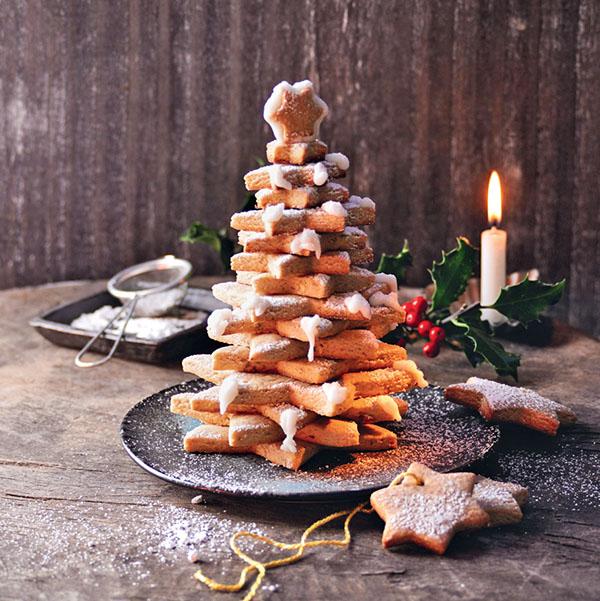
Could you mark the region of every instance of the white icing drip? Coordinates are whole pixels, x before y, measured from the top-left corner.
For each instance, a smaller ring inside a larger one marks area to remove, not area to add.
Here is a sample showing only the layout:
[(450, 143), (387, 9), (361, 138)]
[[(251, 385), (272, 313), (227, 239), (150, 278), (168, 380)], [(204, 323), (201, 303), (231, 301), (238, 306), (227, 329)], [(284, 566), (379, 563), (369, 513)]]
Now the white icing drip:
[(346, 204), (346, 208), (354, 208), (358, 207), (363, 208), (370, 208), (375, 209), (375, 202), (371, 199), (367, 197), (362, 198), (353, 194), (348, 200)]
[(275, 205), (269, 205), (264, 211), (262, 215), (262, 220), (265, 225), (269, 224), (276, 223), (283, 217), (285, 207), (284, 203), (280, 203)]
[(321, 208), (327, 213), (335, 216), (339, 216), (344, 217), (347, 215), (347, 211), (340, 202), (336, 201), (328, 201), (323, 204)]
[[(308, 80), (304, 80), (291, 85), (286, 81), (282, 81), (274, 87), (271, 95), (264, 105), (263, 116), (265, 120), (271, 127), (275, 136), (278, 141), (283, 141), (283, 127), (273, 118), (280, 107), (282, 100), (282, 95), (284, 91), (295, 94), (298, 94), (307, 88), (313, 88), (313, 84)], [(318, 135), (320, 124), (328, 112), (328, 108), (325, 102), (313, 93), (314, 102), (323, 109), (323, 114), (314, 122), (313, 137), (306, 140), (315, 139)]]
[(252, 293), (248, 298), (242, 305), (242, 309), (249, 311), (254, 311), (254, 315), (258, 317), (262, 315), (266, 310), (269, 306), (269, 302), (265, 299), (259, 295)]
[(344, 303), (346, 307), (351, 313), (355, 313), (359, 312), (367, 319), (371, 319), (371, 306), (365, 297), (358, 293), (351, 296), (346, 296), (344, 299)]
[(291, 190), (293, 185), (284, 178), (284, 173), (283, 168), (279, 165), (270, 165), (268, 169), (271, 185), (273, 189), (280, 188)]
[(326, 154), (325, 159), (327, 161), (332, 162), (340, 169), (345, 171), (349, 169), (350, 163), (348, 157), (342, 153), (336, 152), (338, 153), (332, 153)]
[(329, 402), (338, 405), (343, 403), (346, 399), (347, 389), (341, 385), (337, 382), (330, 382), (322, 384), (323, 391)]
[(223, 308), (225, 309), (219, 309), (210, 314), (207, 321), (208, 328), (217, 336), (222, 336), (233, 315), (232, 309)]
[(279, 424), (285, 434), (285, 438), (280, 446), (281, 450), (293, 453), (297, 451), (297, 446), (294, 437), (297, 431), (298, 410), (290, 408), (281, 412)]
[(296, 235), (292, 241), (290, 249), (292, 254), (299, 254), (302, 250), (314, 251), (317, 259), (321, 257), (321, 246), (319, 237), (314, 230), (306, 228), (301, 233)]
[(398, 292), (398, 286), (396, 276), (392, 274), (378, 273), (375, 276), (375, 283), (382, 283), (387, 284), (392, 291), (396, 293)]
[(369, 299), (369, 304), (374, 307), (384, 306), (389, 307), (397, 311), (401, 311), (401, 307), (398, 300), (398, 296), (396, 292), (390, 292), (389, 294), (385, 294), (380, 291), (373, 294)]
[(320, 186), (324, 184), (328, 181), (328, 172), (326, 167), (324, 163), (320, 162), (315, 164), (314, 169), (313, 176), (313, 180), (315, 185)]
[(228, 407), (235, 399), (239, 392), (239, 386), (236, 374), (231, 374), (222, 382), (219, 388), (219, 403), (220, 413), (224, 414)]
[(301, 318), (300, 326), (306, 335), (309, 343), (309, 348), (307, 356), (308, 361), (311, 362), (314, 360), (314, 353), (315, 341), (317, 336), (317, 332), (320, 321), (319, 315), (315, 315), (311, 317), (306, 316)]

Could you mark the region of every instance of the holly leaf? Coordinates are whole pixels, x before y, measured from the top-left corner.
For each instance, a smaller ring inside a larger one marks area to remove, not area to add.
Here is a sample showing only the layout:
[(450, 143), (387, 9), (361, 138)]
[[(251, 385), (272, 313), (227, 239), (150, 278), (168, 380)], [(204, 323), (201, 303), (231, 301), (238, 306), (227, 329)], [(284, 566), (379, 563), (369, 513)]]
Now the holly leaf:
[(435, 286), (431, 307), (432, 311), (444, 309), (457, 300), (464, 291), (476, 265), (478, 253), (476, 248), (472, 246), (466, 238), (458, 237), (458, 247), (448, 253), (442, 252), (442, 261), (438, 263), (434, 262), (430, 273)]
[(446, 333), (446, 341), (453, 350), (463, 352), (473, 367), (477, 367), (485, 361), (483, 357), (474, 351), (474, 341), (466, 336), (466, 332), (468, 331), (468, 324), (459, 324), (459, 325), (449, 322), (444, 324), (444, 329)]
[(469, 325), (466, 335), (473, 343), (473, 352), (481, 356), (483, 360), (493, 366), (497, 374), (503, 376), (508, 375), (513, 377), (516, 381), (518, 380), (517, 369), (520, 364), (520, 355), (507, 352), (502, 345), (494, 340), (484, 329), (480, 329)]
[(548, 284), (535, 280), (530, 280), (527, 275), (520, 283), (502, 288), (497, 300), (490, 306), (504, 315), (510, 320), (519, 321), (525, 326), (531, 322), (539, 320), (541, 312), (549, 306), (557, 303), (561, 298), (565, 285), (565, 280), (554, 284)]
[(398, 282), (400, 284), (404, 283), (406, 269), (412, 265), (413, 259), (408, 246), (408, 242), (405, 238), (402, 250), (396, 255), (390, 255), (383, 253), (375, 273), (386, 273), (395, 275)]
[(517, 368), (520, 363), (520, 355), (507, 352), (502, 345), (494, 340), (492, 331), (488, 322), (481, 320), (481, 312), (479, 304), (475, 304), (459, 314), (444, 325), (447, 335), (451, 342), (454, 341), (465, 354), (472, 366), (476, 367), (486, 362), (493, 366), (498, 375), (510, 375), (517, 381)]
[(230, 263), (231, 257), (238, 249), (238, 245), (229, 236), (227, 230), (223, 228), (219, 230), (206, 226), (200, 222), (193, 222), (190, 226), (187, 232), (182, 235), (180, 239), (185, 242), (192, 243), (200, 242), (208, 245), (215, 249), (218, 253), (224, 272), (227, 272), (230, 268)]

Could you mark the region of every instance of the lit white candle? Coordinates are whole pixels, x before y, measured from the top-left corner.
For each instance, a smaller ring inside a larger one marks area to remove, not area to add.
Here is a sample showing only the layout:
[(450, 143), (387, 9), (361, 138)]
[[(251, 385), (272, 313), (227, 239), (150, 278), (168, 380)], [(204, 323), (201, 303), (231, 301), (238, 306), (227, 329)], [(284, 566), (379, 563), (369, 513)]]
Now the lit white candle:
[[(481, 289), (480, 293), (482, 306), (491, 305), (497, 298), (502, 287), (506, 286), (506, 255), (507, 233), (497, 227), (502, 219), (502, 206), (500, 181), (497, 172), (493, 171), (491, 175), (488, 190), (488, 220), (492, 228), (482, 232), (481, 239)], [(482, 319), (488, 320), (493, 326), (497, 326), (504, 322), (505, 318), (498, 312), (492, 309), (482, 309)]]

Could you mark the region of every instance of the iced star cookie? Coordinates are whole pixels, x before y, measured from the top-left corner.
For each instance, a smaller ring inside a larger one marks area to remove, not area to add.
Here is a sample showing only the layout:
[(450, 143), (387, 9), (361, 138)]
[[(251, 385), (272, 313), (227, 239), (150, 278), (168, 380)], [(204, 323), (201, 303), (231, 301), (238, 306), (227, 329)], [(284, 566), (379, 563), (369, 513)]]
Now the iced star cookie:
[(492, 381), (475, 377), (471, 377), (464, 383), (452, 385), (447, 388), (445, 394), (446, 400), (478, 410), (486, 421), (502, 421), (516, 423), (551, 435), (555, 435), (560, 425), (573, 425), (576, 421), (578, 416), (565, 406), (544, 397), (529, 389), (515, 387)]
[(320, 124), (328, 113), (328, 108), (325, 102), (315, 94), (313, 84), (308, 79), (294, 84), (283, 81), (275, 86), (271, 95), (264, 106), (263, 117), (271, 127), (277, 141), (287, 143), (310, 142), (317, 139), (319, 132)]

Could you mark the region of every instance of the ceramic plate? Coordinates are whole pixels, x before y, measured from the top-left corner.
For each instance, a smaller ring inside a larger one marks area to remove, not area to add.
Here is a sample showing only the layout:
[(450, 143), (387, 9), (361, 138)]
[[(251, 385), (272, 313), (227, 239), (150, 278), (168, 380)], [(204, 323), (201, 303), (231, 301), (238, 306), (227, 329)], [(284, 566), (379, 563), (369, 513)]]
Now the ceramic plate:
[(499, 439), (498, 427), (484, 424), (481, 419), (468, 413), (465, 409), (446, 402), (443, 397), (443, 388), (431, 386), (425, 389), (416, 389), (402, 396), (409, 402), (409, 410), (402, 422), (386, 424), (399, 435), (398, 449), (381, 452), (350, 453), (341, 451), (323, 451), (295, 472), (271, 464), (263, 458), (252, 455), (212, 454), (188, 454), (182, 448), (184, 434), (199, 424), (195, 419), (173, 414), (169, 410), (169, 401), (172, 394), (197, 391), (212, 385), (202, 380), (194, 380), (161, 391), (141, 401), (126, 414), (121, 425), (121, 441), (134, 461), (151, 473), (170, 482), (214, 493), (292, 501), (321, 501), (363, 496), (386, 485), (412, 462), (418, 461), (440, 471), (448, 471), (463, 467), (482, 457)]

